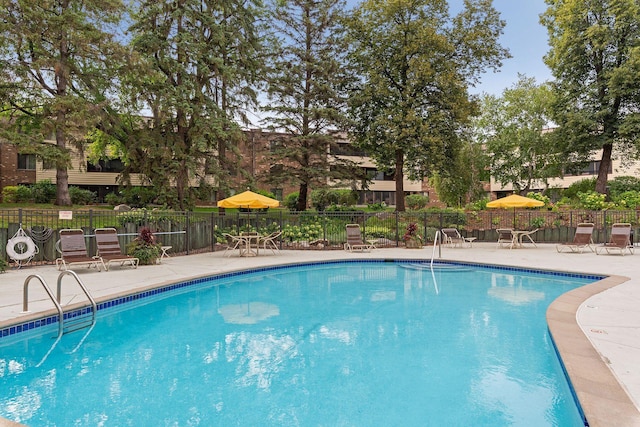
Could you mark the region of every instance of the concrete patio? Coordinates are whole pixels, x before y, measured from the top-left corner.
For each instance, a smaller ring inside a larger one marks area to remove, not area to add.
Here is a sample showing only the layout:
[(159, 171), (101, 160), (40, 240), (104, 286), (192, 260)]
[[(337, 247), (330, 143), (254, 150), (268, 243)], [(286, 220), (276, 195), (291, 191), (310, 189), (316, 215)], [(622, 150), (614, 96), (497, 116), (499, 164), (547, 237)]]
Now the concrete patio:
[[(591, 252), (581, 253), (557, 253), (555, 245), (531, 245), (518, 249), (498, 248), (495, 243), (474, 243), (473, 248), (435, 248), (436, 260), (441, 250), (441, 260), (463, 261), (615, 276), (593, 286), (589, 285), (557, 300), (548, 314), (551, 330), (591, 426), (599, 425), (640, 426), (640, 298), (640, 271), (638, 259), (639, 255), (597, 255)], [(190, 278), (255, 267), (292, 263), (340, 259), (430, 259), (433, 252), (431, 246), (420, 250), (410, 250), (402, 248), (378, 249), (364, 253), (314, 250), (300, 251), (282, 251), (278, 254), (262, 253), (256, 257), (226, 257), (220, 252), (165, 258), (161, 264), (134, 269), (114, 266), (109, 272), (83, 268), (75, 270), (97, 301), (128, 293), (135, 289), (154, 287)], [(36, 274), (42, 277), (54, 291), (59, 272), (52, 266), (41, 266), (8, 271), (0, 276), (0, 329), (28, 318), (41, 317), (41, 312), (52, 310), (53, 306), (40, 285), (33, 280), (29, 287), (29, 314), (22, 313), (23, 285), (29, 275)], [(62, 306), (86, 300), (71, 277), (64, 277)], [(576, 354), (565, 356), (565, 350)]]

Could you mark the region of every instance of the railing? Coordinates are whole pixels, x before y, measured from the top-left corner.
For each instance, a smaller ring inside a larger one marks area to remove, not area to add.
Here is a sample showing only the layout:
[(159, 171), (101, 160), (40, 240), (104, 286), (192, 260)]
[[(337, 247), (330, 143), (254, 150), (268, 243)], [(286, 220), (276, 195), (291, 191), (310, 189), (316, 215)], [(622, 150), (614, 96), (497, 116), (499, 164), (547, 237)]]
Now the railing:
[[(53, 263), (58, 256), (55, 246), (60, 228), (81, 228), (87, 236), (93, 235), (96, 228), (116, 227), (122, 249), (136, 237), (142, 227), (149, 227), (163, 246), (171, 246), (174, 254), (224, 250), (226, 245), (223, 233), (236, 235), (243, 231), (257, 231), (264, 236), (276, 231), (282, 231), (278, 244), (281, 249), (341, 249), (346, 238), (345, 224), (358, 223), (366, 239), (377, 239), (376, 247), (400, 247), (404, 245), (402, 238), (409, 223), (417, 223), (425, 242), (433, 242), (437, 230), (455, 226), (463, 237), (475, 237), (478, 242), (497, 240), (496, 228), (541, 229), (536, 234), (536, 241), (554, 243), (570, 241), (579, 222), (595, 223), (594, 242), (606, 242), (609, 226), (615, 222), (631, 222), (637, 234), (640, 221), (640, 211), (590, 211), (492, 210), (472, 212), (445, 211), (369, 212), (358, 211), (344, 212), (291, 212), (281, 209), (262, 212), (183, 212), (143, 210), (124, 212), (94, 209), (73, 211), (70, 217), (51, 210), (16, 209), (12, 210), (0, 210), (0, 257), (8, 260), (5, 249), (8, 237), (14, 235), (20, 225), (38, 246), (38, 253), (31, 263)], [(96, 255), (95, 239), (87, 237), (89, 255)], [(313, 245), (321, 240), (322, 245)]]

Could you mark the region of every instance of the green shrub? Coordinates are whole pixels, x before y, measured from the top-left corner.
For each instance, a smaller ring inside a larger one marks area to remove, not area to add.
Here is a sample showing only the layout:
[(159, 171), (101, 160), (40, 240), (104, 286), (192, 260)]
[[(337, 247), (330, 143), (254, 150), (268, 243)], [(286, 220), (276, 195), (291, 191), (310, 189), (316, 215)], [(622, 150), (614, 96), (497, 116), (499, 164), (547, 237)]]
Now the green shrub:
[(406, 206), (411, 210), (417, 210), (425, 208), (429, 201), (429, 198), (425, 196), (417, 194), (413, 194), (406, 197), (405, 200)]
[(609, 180), (607, 184), (609, 188), (609, 196), (613, 199), (617, 199), (622, 194), (627, 192), (632, 191), (640, 192), (640, 178), (632, 176), (622, 176)]
[(17, 202), (17, 198), (18, 186), (7, 186), (3, 188), (2, 193), (2, 199), (4, 203), (15, 203)]
[(588, 178), (577, 181), (573, 183), (567, 188), (562, 192), (562, 197), (565, 197), (569, 199), (578, 200), (578, 193), (582, 193), (595, 192), (595, 188), (596, 178)]
[(69, 186), (69, 192), (72, 204), (83, 205), (87, 205), (95, 202), (97, 197), (95, 193), (89, 190), (82, 189), (74, 186)]
[(605, 199), (606, 195), (592, 191), (587, 192), (579, 192), (577, 195), (580, 202), (582, 208), (590, 210), (602, 210), (606, 205)]
[(640, 191), (630, 190), (632, 191), (626, 191), (620, 194), (615, 197), (614, 201), (620, 208), (625, 209), (636, 209), (640, 204)]
[(312, 205), (316, 210), (320, 212), (325, 210), (327, 206), (338, 203), (337, 195), (326, 189), (321, 189), (317, 190), (313, 190), (311, 193), (311, 199)]
[(295, 211), (296, 209), (299, 196), (299, 192), (294, 192), (285, 196), (283, 203), (284, 206), (291, 211)]
[(1, 258), (0, 259), (0, 272), (5, 272), (8, 267), (8, 263), (5, 259)]
[(526, 197), (543, 202), (547, 207), (550, 203), (550, 198), (543, 194), (538, 192), (527, 192)]
[(35, 203), (51, 203), (56, 200), (56, 195), (57, 191), (56, 186), (49, 180), (42, 180), (32, 186), (31, 187), (32, 196)]
[(293, 242), (294, 241), (312, 241), (320, 238), (323, 234), (323, 226), (319, 223), (310, 223), (312, 224), (300, 225), (286, 225), (283, 231), (282, 235), (283, 239)]
[(108, 193), (105, 197), (105, 202), (112, 206), (115, 206), (124, 203), (124, 199), (116, 193), (112, 192), (113, 193)]

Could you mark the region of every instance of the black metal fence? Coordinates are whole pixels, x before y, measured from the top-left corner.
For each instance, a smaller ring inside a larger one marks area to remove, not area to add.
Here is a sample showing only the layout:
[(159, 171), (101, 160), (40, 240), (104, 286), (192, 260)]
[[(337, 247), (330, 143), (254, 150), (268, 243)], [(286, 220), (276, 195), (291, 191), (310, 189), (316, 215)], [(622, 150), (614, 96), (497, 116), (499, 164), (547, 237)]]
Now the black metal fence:
[(67, 211), (20, 209), (0, 210), (0, 256), (7, 261), (6, 244), (20, 228), (35, 241), (38, 251), (32, 262), (53, 263), (58, 256), (56, 246), (59, 230), (69, 228), (83, 228), (87, 237), (89, 255), (95, 254), (94, 229), (104, 227), (117, 228), (123, 247), (137, 236), (142, 227), (149, 227), (162, 245), (172, 246), (172, 253), (189, 253), (220, 250), (226, 247), (225, 233), (234, 234), (244, 231), (257, 231), (263, 235), (277, 230), (282, 231), (280, 243), (282, 249), (314, 249), (318, 250), (341, 249), (346, 239), (345, 224), (358, 223), (365, 237), (375, 241), (378, 247), (404, 246), (403, 238), (408, 224), (416, 223), (424, 243), (432, 242), (438, 229), (456, 226), (464, 237), (476, 237), (478, 241), (496, 241), (498, 228), (538, 229), (535, 235), (536, 242), (563, 242), (571, 240), (578, 222), (591, 222), (595, 224), (594, 242), (605, 242), (611, 223), (628, 222), (632, 224), (636, 237), (640, 216), (640, 211), (582, 211), (492, 210), (472, 212), (393, 212), (367, 213), (359, 211), (347, 212), (289, 212), (282, 210), (239, 212), (213, 212), (207, 213), (152, 210), (136, 210), (125, 212), (101, 210), (81, 210)]

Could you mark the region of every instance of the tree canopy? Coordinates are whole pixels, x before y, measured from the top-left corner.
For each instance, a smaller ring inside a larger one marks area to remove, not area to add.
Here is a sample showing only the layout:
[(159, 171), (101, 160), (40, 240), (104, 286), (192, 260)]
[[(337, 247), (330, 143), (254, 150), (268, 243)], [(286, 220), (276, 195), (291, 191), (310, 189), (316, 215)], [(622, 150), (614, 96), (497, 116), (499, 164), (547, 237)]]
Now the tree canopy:
[(577, 162), (586, 160), (601, 150), (602, 154), (596, 184), (596, 192), (605, 193), (612, 157), (637, 158), (639, 151), (638, 137), (640, 130), (640, 92), (637, 87), (640, 76), (640, 25), (640, 6), (636, 0), (547, 0), (548, 7), (540, 20), (548, 28), (550, 49), (544, 60), (552, 71), (555, 81), (553, 85), (556, 99), (553, 120), (558, 125), (557, 136), (564, 144), (564, 152), (567, 158)]
[(536, 84), (535, 79), (520, 75), (519, 80), (510, 88), (504, 90), (501, 97), (485, 95), (482, 100), (481, 114), (475, 122), (477, 141), (484, 144), (489, 155), (491, 172), (492, 177), (504, 186), (511, 185), (517, 192), (521, 193), (541, 184), (546, 188), (550, 179), (561, 175), (564, 158), (554, 145), (555, 138), (550, 129), (551, 111), (553, 96), (549, 84)]
[(234, 156), (226, 153), (236, 154), (237, 143), (243, 136), (240, 128), (246, 107), (255, 103), (254, 82), (260, 66), (259, 55), (260, 45), (256, 26), (260, 10), (258, 1), (229, 0), (225, 1), (199, 0), (142, 1), (133, 15), (132, 44), (134, 56), (138, 61), (128, 74), (127, 79), (131, 93), (141, 108), (150, 110), (152, 116), (143, 132), (136, 132), (138, 137), (129, 147), (131, 166), (146, 175), (155, 185), (168, 191), (175, 186), (175, 207), (183, 209), (191, 206), (194, 197), (192, 184), (206, 185), (205, 175), (209, 174), (218, 178), (213, 184), (225, 189), (228, 182), (229, 171), (233, 170)]
[[(126, 10), (121, 0), (96, 0), (34, 1), (0, 0), (0, 104), (6, 121), (0, 134), (4, 139), (19, 146), (20, 152), (34, 154), (56, 166), (56, 205), (72, 205), (68, 189), (68, 169), (71, 165), (69, 149), (73, 146), (81, 150), (86, 143), (86, 134), (100, 121), (114, 91), (115, 69), (122, 62), (122, 50), (117, 38), (120, 34), (118, 25)], [(55, 146), (43, 142), (51, 136), (56, 140)]]
[(490, 0), (466, 0), (462, 11), (457, 16), (450, 17), (446, 0), (366, 0), (354, 9), (346, 23), (351, 44), (350, 59), (356, 66), (359, 79), (352, 87), (350, 95), (351, 136), (376, 162), (378, 169), (395, 172), (397, 210), (404, 211), (404, 196), (403, 177), (405, 173), (412, 179), (419, 180), (428, 174), (437, 172), (444, 177), (450, 174), (452, 161), (458, 157), (461, 145), (460, 131), (477, 109), (475, 103), (466, 90), (478, 81), (480, 74), (488, 69), (497, 69), (509, 53), (497, 43), (504, 25)]
[(271, 11), (274, 41), (272, 45), (273, 57), (268, 78), (267, 99), (263, 109), (267, 115), (265, 121), (271, 129), (283, 134), (271, 147), (270, 159), (272, 166), (268, 179), (273, 184), (288, 182), (300, 186), (296, 210), (306, 210), (309, 192), (312, 186), (326, 186), (328, 178), (343, 183), (360, 179), (359, 170), (353, 163), (338, 155), (337, 144), (341, 138), (339, 132), (344, 125), (343, 109), (345, 102), (344, 94), (341, 90), (348, 78), (344, 62), (346, 47), (340, 25), (344, 7), (343, 0), (292, 0), (275, 2)]

